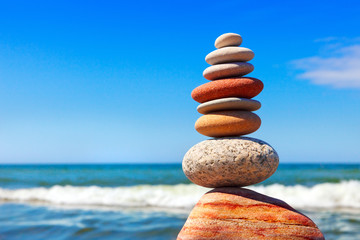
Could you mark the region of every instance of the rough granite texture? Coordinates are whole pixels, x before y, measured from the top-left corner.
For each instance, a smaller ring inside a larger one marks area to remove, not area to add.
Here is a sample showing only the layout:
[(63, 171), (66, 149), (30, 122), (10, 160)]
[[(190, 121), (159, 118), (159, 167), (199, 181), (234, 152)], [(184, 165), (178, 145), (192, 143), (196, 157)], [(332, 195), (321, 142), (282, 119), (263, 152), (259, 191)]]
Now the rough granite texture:
[(268, 178), (276, 171), (279, 162), (279, 158), (276, 152), (270, 145), (263, 141), (254, 138), (244, 137), (236, 137), (234, 138), (221, 138), (206, 140), (195, 145), (185, 154), (182, 165), (185, 174), (189, 180), (198, 185), (211, 188), (219, 187), (242, 186), (247, 186), (261, 182)]
[(250, 99), (242, 98), (220, 98), (222, 99), (217, 99), (206, 102), (201, 104), (197, 107), (197, 111), (202, 114), (206, 114), (211, 112), (225, 110), (236, 110), (255, 111), (261, 108), (261, 104), (259, 101)]
[(192, 98), (199, 103), (203, 103), (212, 100), (223, 98), (231, 97), (248, 98), (252, 98), (256, 96), (263, 90), (264, 86), (261, 80), (251, 77), (244, 77), (240, 78), (231, 78), (218, 80), (209, 82), (199, 86), (194, 89), (191, 94)]
[(214, 80), (232, 77), (239, 77), (250, 73), (254, 70), (254, 66), (250, 63), (246, 62), (235, 62), (231, 63), (226, 63), (214, 65), (207, 68), (203, 71), (203, 77), (209, 80)]
[(254, 52), (251, 50), (247, 48), (241, 47), (223, 47), (225, 48), (218, 49), (214, 51), (213, 51), (206, 56), (205, 61), (211, 65), (219, 64), (223, 63), (240, 62), (244, 62), (249, 61), (254, 58)]
[(220, 35), (215, 41), (215, 46), (216, 48), (220, 48), (230, 46), (237, 46), (241, 45), (242, 41), (242, 37), (238, 34), (234, 33), (227, 33)]
[(201, 198), (192, 211), (178, 236), (177, 240), (243, 240), (247, 239), (258, 240), (324, 240), (325, 238), (314, 222), (306, 216), (297, 211), (283, 201), (243, 188), (217, 188), (207, 193)]

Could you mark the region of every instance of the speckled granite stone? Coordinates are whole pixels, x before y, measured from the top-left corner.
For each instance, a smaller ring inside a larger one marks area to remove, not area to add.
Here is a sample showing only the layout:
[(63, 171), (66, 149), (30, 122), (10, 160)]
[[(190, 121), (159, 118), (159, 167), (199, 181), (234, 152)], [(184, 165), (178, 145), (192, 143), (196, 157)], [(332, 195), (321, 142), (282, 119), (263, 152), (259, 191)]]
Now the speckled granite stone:
[(278, 155), (274, 149), (265, 142), (254, 138), (244, 137), (236, 137), (234, 138), (221, 138), (206, 140), (195, 145), (185, 154), (182, 165), (185, 175), (194, 183), (198, 185), (211, 188), (237, 186), (247, 186), (261, 182), (270, 177), (277, 169), (279, 161)]

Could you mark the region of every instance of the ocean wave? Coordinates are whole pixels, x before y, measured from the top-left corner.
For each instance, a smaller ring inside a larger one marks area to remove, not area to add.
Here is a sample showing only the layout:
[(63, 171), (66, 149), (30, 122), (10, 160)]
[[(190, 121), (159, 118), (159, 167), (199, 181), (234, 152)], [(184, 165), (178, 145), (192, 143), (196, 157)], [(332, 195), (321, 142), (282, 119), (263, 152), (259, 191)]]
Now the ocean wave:
[[(129, 187), (105, 187), (91, 186), (87, 187), (73, 186), (54, 186), (49, 188), (9, 189), (0, 188), (0, 201), (32, 203), (33, 202), (42, 202), (50, 204), (73, 206), (95, 206), (118, 207), (144, 207), (167, 208), (181, 208), (188, 209), (192, 208), (203, 194), (210, 190), (209, 189), (191, 184), (180, 184), (176, 185), (141, 185)], [(355, 208), (360, 209), (360, 181), (356, 180), (351, 180), (338, 183), (324, 183), (309, 187), (300, 185), (290, 186), (286, 186), (278, 184), (263, 186), (250, 186), (248, 188), (263, 194), (283, 200), (295, 208)]]

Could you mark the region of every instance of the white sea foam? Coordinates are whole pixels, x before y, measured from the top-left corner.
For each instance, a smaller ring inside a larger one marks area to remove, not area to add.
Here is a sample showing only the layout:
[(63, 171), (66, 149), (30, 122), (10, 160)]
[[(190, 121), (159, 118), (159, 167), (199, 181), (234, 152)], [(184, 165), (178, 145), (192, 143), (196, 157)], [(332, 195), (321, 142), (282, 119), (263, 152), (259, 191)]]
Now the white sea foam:
[[(188, 209), (192, 208), (203, 194), (209, 190), (209, 189), (190, 184), (181, 184), (177, 185), (141, 185), (129, 187), (116, 187), (116, 188), (92, 186), (88, 187), (68, 186), (54, 186), (50, 188), (8, 189), (0, 188), (0, 200), (14, 202), (44, 202), (50, 204), (73, 206), (97, 206), (120, 207), (147, 207), (174, 208), (183, 208)], [(253, 186), (249, 188), (263, 194), (283, 200), (295, 208), (355, 208), (360, 209), (360, 181), (353, 180), (336, 183), (324, 183), (309, 187), (300, 185), (292, 186), (287, 186), (276, 184), (265, 186)]]
[(339, 183), (322, 183), (311, 187), (301, 186), (303, 185), (287, 186), (276, 184), (265, 186), (257, 186), (251, 187), (251, 189), (261, 193), (267, 195), (283, 200), (295, 208), (356, 208), (360, 209), (360, 181), (356, 180), (351, 180), (349, 181), (343, 181)]

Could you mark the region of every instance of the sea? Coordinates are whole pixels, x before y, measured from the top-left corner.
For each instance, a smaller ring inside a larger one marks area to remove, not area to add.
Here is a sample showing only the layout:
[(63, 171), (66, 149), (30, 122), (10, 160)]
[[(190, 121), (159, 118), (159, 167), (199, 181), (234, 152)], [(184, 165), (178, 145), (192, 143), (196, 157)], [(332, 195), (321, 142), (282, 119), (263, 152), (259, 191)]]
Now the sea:
[[(28, 240), (47, 239), (62, 240), (99, 239), (103, 240), (112, 239), (145, 239), (162, 240), (175, 239), (191, 210), (202, 195), (210, 190), (193, 184), (183, 175), (181, 164), (69, 164), (65, 165), (58, 164), (54, 165), (0, 165), (0, 240)], [(280, 164), (276, 173), (266, 181), (248, 188), (269, 196), (281, 199), (311, 218), (318, 226), (328, 240), (360, 240), (360, 164)]]

